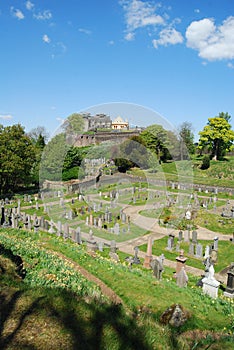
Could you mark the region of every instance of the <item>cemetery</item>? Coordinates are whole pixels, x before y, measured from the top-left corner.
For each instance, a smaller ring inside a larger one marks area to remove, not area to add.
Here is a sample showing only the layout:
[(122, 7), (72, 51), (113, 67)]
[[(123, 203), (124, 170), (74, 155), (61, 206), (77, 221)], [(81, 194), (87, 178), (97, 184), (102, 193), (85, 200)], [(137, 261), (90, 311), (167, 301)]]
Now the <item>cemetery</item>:
[[(232, 230), (234, 226), (233, 209), (234, 200), (232, 196), (227, 200), (222, 193), (210, 193), (199, 191), (190, 193), (185, 189), (176, 192), (174, 184), (169, 188), (138, 182), (128, 183), (124, 181), (107, 185), (100, 183), (81, 192), (67, 193), (62, 189), (1, 199), (1, 227), (0, 232), (1, 250), (9, 249), (22, 257), (22, 271), (27, 271), (24, 280), (32, 286), (41, 285), (49, 287), (65, 287), (74, 292), (80, 292), (87, 297), (95, 292), (95, 297), (101, 302), (128, 305), (141, 316), (148, 317), (148, 322), (152, 322), (151, 315), (160, 311), (158, 322), (176, 328), (191, 330), (201, 317), (208, 326), (207, 331), (214, 329), (223, 329), (221, 337), (229, 339), (233, 331), (234, 272), (233, 267), (234, 236)], [(216, 225), (216, 231), (209, 230), (211, 221), (217, 220), (226, 229), (220, 230)], [(65, 263), (70, 265), (70, 270), (63, 274), (57, 274), (58, 267)], [(74, 270), (75, 263), (85, 269), (88, 278)], [(47, 263), (43, 271), (40, 263), (42, 254), (47, 254)], [(136, 278), (142, 281), (142, 285), (134, 289)], [(99, 279), (96, 283), (89, 280), (91, 275)], [(101, 281), (103, 277), (106, 284), (104, 289)], [(205, 224), (200, 218), (205, 214)], [(201, 299), (203, 306), (197, 307)]]

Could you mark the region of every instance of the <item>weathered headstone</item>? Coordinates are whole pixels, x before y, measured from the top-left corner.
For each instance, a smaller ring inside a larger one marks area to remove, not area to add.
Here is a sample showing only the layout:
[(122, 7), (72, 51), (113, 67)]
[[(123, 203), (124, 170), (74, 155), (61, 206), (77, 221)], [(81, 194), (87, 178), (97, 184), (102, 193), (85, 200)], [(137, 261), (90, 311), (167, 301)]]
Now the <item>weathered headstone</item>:
[(214, 250), (218, 251), (218, 241), (220, 239), (216, 236), (214, 239)]
[(65, 239), (69, 238), (69, 227), (67, 223), (64, 223), (63, 228), (63, 238)]
[(194, 250), (195, 246), (194, 243), (190, 243), (189, 248), (189, 254), (193, 256), (194, 254)]
[(114, 234), (119, 235), (120, 231), (119, 223), (116, 223), (114, 226)]
[(151, 265), (150, 266), (152, 259), (152, 238), (150, 235), (148, 239), (147, 251), (146, 253), (144, 262), (143, 266), (148, 269), (150, 269)]
[(183, 239), (183, 232), (180, 230), (178, 234), (178, 239), (180, 243)]
[(151, 266), (153, 270), (153, 273), (157, 280), (161, 280), (162, 274), (162, 273), (164, 270), (162, 262), (159, 258), (155, 258), (157, 259), (153, 259), (151, 263)]
[(193, 243), (197, 243), (197, 231), (193, 230), (192, 233), (192, 241)]
[(101, 241), (102, 242), (98, 242), (98, 250), (101, 252), (103, 252), (103, 242)]
[(78, 226), (75, 231), (75, 242), (79, 244), (82, 244), (81, 235), (81, 230), (79, 226)]
[(224, 296), (231, 298), (234, 298), (234, 263), (231, 263), (231, 264), (227, 273), (228, 275), (227, 281), (227, 285), (225, 289)]
[(196, 254), (195, 254), (197, 258), (202, 258), (203, 254), (203, 248), (202, 244), (198, 243), (196, 246)]
[(184, 233), (184, 242), (189, 242), (190, 240), (190, 231), (189, 230), (185, 230)]
[(180, 273), (176, 274), (176, 282), (179, 287), (183, 288), (187, 286), (188, 281), (188, 277), (185, 270), (184, 265), (179, 272)]
[(181, 267), (185, 267), (185, 266), (187, 259), (184, 255), (184, 250), (182, 250), (181, 249), (180, 254), (176, 259), (177, 263), (176, 264), (176, 277), (177, 275), (180, 271), (183, 268)]
[(116, 253), (117, 248), (116, 245), (116, 241), (114, 240), (113, 239), (110, 243), (110, 248), (111, 252)]

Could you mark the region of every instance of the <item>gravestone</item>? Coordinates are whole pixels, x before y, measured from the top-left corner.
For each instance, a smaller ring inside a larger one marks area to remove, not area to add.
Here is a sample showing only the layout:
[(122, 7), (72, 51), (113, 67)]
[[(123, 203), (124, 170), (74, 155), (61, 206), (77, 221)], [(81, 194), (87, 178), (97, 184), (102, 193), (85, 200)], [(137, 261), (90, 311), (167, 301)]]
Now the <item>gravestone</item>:
[(185, 267), (185, 266), (187, 259), (184, 255), (184, 250), (182, 250), (181, 249), (180, 254), (176, 259), (177, 263), (176, 264), (176, 277), (177, 275), (180, 271), (183, 268), (181, 267)]
[(184, 235), (184, 242), (189, 242), (190, 240), (190, 231), (189, 230), (185, 230)]
[(183, 232), (180, 230), (178, 234), (178, 239), (180, 243), (183, 239)]
[(82, 244), (81, 235), (81, 230), (79, 226), (78, 226), (75, 231), (75, 242), (79, 244)]
[(1, 224), (2, 226), (5, 222), (5, 209), (3, 205), (1, 208)]
[(44, 227), (45, 220), (44, 216), (41, 216), (40, 221), (40, 226), (43, 231)]
[(121, 219), (122, 223), (126, 223), (126, 213), (123, 212), (121, 215)]
[(197, 243), (197, 231), (193, 230), (192, 233), (192, 241), (193, 243)]
[(225, 289), (224, 296), (231, 298), (234, 298), (234, 263), (231, 263), (231, 264), (227, 273), (228, 275), (227, 283), (227, 287)]
[(189, 248), (189, 254), (193, 256), (194, 254), (194, 250), (195, 246), (194, 243), (190, 243)]
[(114, 253), (116, 253), (117, 247), (116, 246), (116, 242), (117, 241), (113, 240), (110, 242), (110, 251)]
[(18, 201), (17, 212), (17, 214), (20, 215), (21, 207), (20, 198)]
[(216, 236), (214, 239), (214, 250), (218, 251), (218, 241), (220, 239)]
[(184, 265), (179, 272), (180, 273), (176, 274), (176, 281), (177, 285), (181, 288), (187, 287), (188, 279), (188, 277), (185, 270)]
[(103, 252), (103, 242), (98, 242), (98, 250), (101, 252)]
[(152, 268), (151, 267), (151, 264), (150, 266), (152, 259), (152, 238), (150, 235), (148, 239), (147, 249), (147, 253), (146, 253), (144, 262), (143, 266), (148, 269)]
[(119, 223), (116, 223), (114, 226), (114, 234), (119, 235), (120, 234), (120, 230)]
[(195, 254), (197, 258), (202, 258), (203, 256), (203, 248), (202, 243), (201, 245), (200, 243), (196, 245), (196, 254)]
[(213, 265), (210, 265), (209, 270), (207, 276), (202, 279), (203, 287), (203, 292), (208, 295), (212, 298), (217, 298), (218, 294), (218, 290), (220, 283), (215, 279), (214, 274), (214, 269)]
[(64, 239), (68, 239), (69, 237), (69, 227), (67, 223), (64, 223), (63, 228), (63, 237)]
[(93, 226), (93, 216), (94, 215), (90, 214), (89, 221), (89, 225), (92, 226)]
[(101, 217), (99, 217), (98, 222), (98, 228), (101, 229), (102, 227), (102, 221)]
[(40, 224), (38, 219), (37, 216), (34, 220), (33, 227), (34, 225), (34, 232), (37, 233), (39, 229)]
[(133, 260), (134, 265), (135, 264), (140, 264), (140, 260), (138, 256), (139, 249), (136, 245), (136, 247), (134, 247), (134, 252), (135, 252)]
[(163, 265), (161, 259), (157, 258), (155, 259), (153, 259), (151, 263), (151, 266), (153, 270), (153, 274), (157, 280), (161, 280), (162, 274), (164, 270)]
[(212, 263), (215, 264), (217, 263), (218, 257), (217, 251), (213, 249), (211, 252), (210, 258)]
[(57, 235), (60, 236), (61, 236), (62, 232), (62, 225), (61, 221), (58, 221), (57, 226)]
[(168, 237), (167, 248), (166, 249), (171, 251), (173, 249), (174, 245), (174, 238), (175, 236), (171, 234), (170, 233)]
[(48, 232), (52, 234), (55, 233), (54, 224), (52, 220), (50, 222), (50, 227), (48, 231)]

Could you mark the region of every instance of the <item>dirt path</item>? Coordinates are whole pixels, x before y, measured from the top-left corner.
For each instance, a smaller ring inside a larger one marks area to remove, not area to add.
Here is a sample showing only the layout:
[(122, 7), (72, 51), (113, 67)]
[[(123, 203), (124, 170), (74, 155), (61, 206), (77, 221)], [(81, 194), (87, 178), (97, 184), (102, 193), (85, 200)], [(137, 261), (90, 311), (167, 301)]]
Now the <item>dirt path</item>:
[[(138, 213), (142, 210), (151, 209), (153, 209), (153, 205), (144, 205), (140, 206), (133, 206), (125, 207), (124, 212), (131, 217), (131, 222), (140, 227), (148, 231), (150, 231), (159, 235), (158, 237), (160, 238), (169, 234), (169, 230), (171, 234), (175, 230), (162, 227), (158, 224), (158, 222), (157, 218), (154, 218), (146, 217)], [(198, 227), (197, 231), (198, 233), (198, 239), (205, 240), (211, 240), (215, 238), (213, 237), (217, 237), (221, 240), (228, 240), (233, 237), (228, 235), (219, 233), (216, 233), (212, 231), (202, 227)]]
[(98, 278), (89, 272), (84, 268), (77, 263), (75, 262), (71, 259), (60, 253), (53, 251), (53, 254), (55, 254), (64, 260), (68, 262), (73, 265), (73, 268), (81, 274), (88, 280), (94, 283), (99, 286), (103, 295), (110, 299), (113, 304), (123, 304), (123, 302), (121, 298), (110, 288), (102, 281)]

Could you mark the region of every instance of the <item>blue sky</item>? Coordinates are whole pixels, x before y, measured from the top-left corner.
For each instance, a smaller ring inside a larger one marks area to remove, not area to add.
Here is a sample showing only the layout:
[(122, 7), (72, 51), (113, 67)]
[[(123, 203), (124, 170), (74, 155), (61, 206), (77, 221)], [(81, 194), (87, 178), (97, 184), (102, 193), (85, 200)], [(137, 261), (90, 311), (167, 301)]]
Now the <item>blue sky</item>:
[[(49, 0), (45, 1), (5, 0), (0, 2), (0, 73), (1, 81), (0, 104), (0, 123), (7, 125), (21, 123), (27, 131), (39, 125), (45, 126), (51, 134), (71, 113), (88, 110), (92, 106), (106, 104), (96, 110), (111, 114), (115, 112), (108, 108), (110, 102), (122, 102), (140, 105), (157, 112), (176, 127), (186, 120), (193, 124), (196, 140), (198, 131), (202, 130), (209, 117), (215, 117), (220, 111), (228, 112), (232, 117), (232, 127), (234, 123), (234, 2), (229, 0), (168, 0), (164, 1), (116, 0)], [(131, 123), (145, 126), (154, 123), (153, 119), (145, 113), (135, 119), (128, 109), (123, 117), (129, 119)]]

